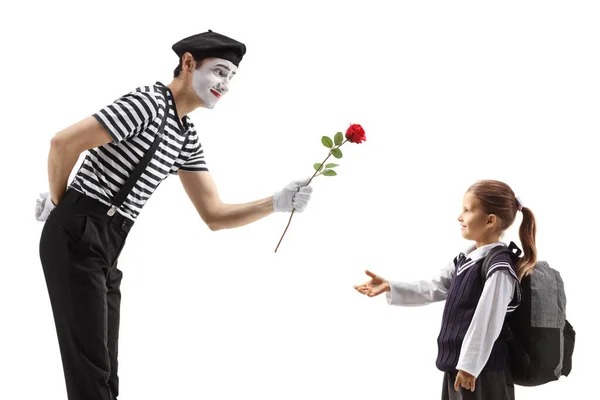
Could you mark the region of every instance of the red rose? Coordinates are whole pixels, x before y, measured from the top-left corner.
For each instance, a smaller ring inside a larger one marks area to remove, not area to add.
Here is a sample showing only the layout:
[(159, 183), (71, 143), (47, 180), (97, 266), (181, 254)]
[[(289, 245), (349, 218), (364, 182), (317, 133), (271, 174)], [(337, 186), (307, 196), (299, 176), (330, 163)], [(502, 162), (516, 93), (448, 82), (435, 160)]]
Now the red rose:
[(364, 141), (366, 141), (365, 131), (364, 130), (361, 125), (357, 124), (352, 124), (347, 130), (345, 135), (346, 137), (350, 142), (359, 144)]

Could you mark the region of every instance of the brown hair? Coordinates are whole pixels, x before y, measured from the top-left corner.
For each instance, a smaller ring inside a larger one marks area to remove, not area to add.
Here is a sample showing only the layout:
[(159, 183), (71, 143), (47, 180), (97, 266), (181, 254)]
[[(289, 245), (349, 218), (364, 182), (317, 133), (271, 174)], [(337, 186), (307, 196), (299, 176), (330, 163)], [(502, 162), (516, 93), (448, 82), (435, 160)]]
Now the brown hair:
[[(503, 232), (512, 225), (521, 206), (512, 189), (506, 184), (502, 182), (493, 180), (481, 180), (472, 185), (468, 190), (478, 198), (485, 214), (495, 214), (500, 223), (500, 228)], [(517, 263), (517, 273), (519, 280), (532, 272), (537, 260), (537, 252), (535, 244), (536, 230), (535, 216), (530, 209), (526, 207), (522, 207), (523, 219), (519, 229), (519, 236), (524, 253)]]

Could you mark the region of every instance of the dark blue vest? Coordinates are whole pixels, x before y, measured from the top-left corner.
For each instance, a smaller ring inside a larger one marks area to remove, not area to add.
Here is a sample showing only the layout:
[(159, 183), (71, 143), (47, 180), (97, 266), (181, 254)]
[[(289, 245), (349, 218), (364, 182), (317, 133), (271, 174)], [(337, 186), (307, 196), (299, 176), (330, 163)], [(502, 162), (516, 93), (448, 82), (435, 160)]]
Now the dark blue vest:
[[(461, 268), (467, 263), (463, 253), (454, 260), (456, 271), (450, 287), (443, 314), (441, 329), (438, 338), (438, 354), (435, 366), (442, 371), (451, 372), (456, 370), (462, 344), (473, 317), (483, 290), (484, 284), (481, 268), (483, 263), (483, 257), (465, 270)], [(508, 362), (506, 346), (505, 342), (509, 333), (505, 322), (502, 332), (494, 345), (488, 361), (483, 370), (499, 370), (504, 369)]]

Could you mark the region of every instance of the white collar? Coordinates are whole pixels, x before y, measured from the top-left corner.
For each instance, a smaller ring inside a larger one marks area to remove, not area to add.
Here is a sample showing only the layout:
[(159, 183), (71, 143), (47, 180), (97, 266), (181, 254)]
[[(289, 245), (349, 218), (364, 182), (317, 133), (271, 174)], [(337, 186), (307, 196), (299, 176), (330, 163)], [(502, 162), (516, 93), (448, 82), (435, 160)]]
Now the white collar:
[(465, 270), (477, 264), (476, 263), (480, 260), (487, 256), (491, 249), (498, 246), (506, 246), (506, 244), (502, 242), (496, 242), (477, 248), (473, 245), (464, 253), (467, 253), (465, 257), (468, 261), (463, 263), (457, 270), (457, 274), (459, 275)]

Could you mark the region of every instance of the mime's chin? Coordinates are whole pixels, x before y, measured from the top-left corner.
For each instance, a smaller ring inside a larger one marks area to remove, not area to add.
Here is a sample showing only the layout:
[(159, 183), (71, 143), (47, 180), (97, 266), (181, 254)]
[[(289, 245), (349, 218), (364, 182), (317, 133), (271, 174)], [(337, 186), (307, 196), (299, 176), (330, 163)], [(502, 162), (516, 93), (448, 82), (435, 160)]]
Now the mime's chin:
[(208, 109), (213, 109), (215, 107), (216, 103), (217, 102), (206, 102), (202, 101), (202, 107)]

